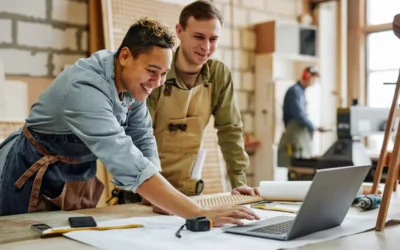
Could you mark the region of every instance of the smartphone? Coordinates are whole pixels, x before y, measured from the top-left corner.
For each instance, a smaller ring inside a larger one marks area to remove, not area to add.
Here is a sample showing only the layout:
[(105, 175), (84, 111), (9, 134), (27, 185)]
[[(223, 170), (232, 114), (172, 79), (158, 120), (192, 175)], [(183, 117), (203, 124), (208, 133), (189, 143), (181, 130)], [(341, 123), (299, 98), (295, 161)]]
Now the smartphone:
[(31, 228), (35, 231), (41, 234), (44, 231), (48, 229), (52, 229), (53, 228), (49, 226), (49, 225), (41, 223), (37, 224), (35, 224), (31, 225)]
[(81, 216), (79, 217), (69, 217), (68, 220), (71, 227), (71, 228), (84, 227), (95, 227), (98, 225), (92, 216)]

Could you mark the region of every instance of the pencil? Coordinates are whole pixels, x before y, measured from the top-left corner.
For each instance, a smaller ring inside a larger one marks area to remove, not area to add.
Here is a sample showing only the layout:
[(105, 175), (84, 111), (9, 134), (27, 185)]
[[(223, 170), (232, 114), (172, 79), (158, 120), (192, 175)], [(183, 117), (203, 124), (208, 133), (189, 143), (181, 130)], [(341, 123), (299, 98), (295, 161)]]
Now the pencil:
[(119, 229), (138, 228), (144, 227), (144, 225), (140, 224), (127, 224), (129, 225), (115, 226), (110, 226), (90, 227), (75, 228), (55, 229), (49, 229), (42, 232), (41, 235), (42, 238), (56, 236), (61, 235), (65, 233), (78, 231), (93, 230), (97, 230), (99, 231), (104, 230)]

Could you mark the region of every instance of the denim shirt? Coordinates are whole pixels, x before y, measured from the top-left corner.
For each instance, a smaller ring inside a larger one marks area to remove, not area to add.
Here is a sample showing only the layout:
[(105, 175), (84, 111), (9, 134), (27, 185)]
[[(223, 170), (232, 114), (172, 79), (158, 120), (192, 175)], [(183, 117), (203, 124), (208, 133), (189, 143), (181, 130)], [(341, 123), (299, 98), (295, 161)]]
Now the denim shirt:
[(124, 95), (123, 102), (119, 99), (114, 80), (114, 52), (104, 50), (94, 53), (91, 57), (79, 60), (71, 67), (63, 71), (41, 95), (38, 101), (32, 106), (29, 116), (26, 120), (27, 125), (34, 131), (47, 134), (68, 134), (73, 133), (78, 136), (96, 157), (100, 160), (115, 179), (113, 183), (124, 189), (134, 191), (146, 180), (161, 170), (160, 162), (157, 150), (156, 141), (153, 135), (152, 123), (150, 115), (145, 102), (137, 102), (128, 94)]
[(308, 117), (306, 107), (305, 88), (301, 86), (302, 85), (298, 82), (288, 89), (285, 95), (283, 109), (283, 118), (285, 127), (292, 121), (296, 121), (301, 125), (307, 127), (310, 131), (314, 131), (315, 127)]

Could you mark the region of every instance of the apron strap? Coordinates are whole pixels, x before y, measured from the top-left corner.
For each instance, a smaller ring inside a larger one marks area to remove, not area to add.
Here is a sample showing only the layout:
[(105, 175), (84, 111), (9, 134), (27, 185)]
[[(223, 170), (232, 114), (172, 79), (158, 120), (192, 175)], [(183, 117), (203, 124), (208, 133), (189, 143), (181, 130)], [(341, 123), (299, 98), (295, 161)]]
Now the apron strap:
[(50, 155), (50, 153), (35, 140), (32, 135), (29, 131), (26, 124), (23, 127), (23, 133), (24, 135), (31, 144), (43, 155)]
[(17, 188), (21, 189), (28, 180), (36, 173), (37, 173), (33, 183), (29, 205), (29, 212), (35, 212), (37, 208), (39, 197), (42, 180), (45, 173), (50, 165), (55, 163), (59, 161), (69, 164), (76, 164), (80, 163), (77, 160), (67, 157), (52, 155), (35, 140), (29, 131), (26, 124), (25, 124), (23, 128), (23, 133), (29, 142), (44, 156), (41, 158), (22, 174), (18, 180), (14, 184)]

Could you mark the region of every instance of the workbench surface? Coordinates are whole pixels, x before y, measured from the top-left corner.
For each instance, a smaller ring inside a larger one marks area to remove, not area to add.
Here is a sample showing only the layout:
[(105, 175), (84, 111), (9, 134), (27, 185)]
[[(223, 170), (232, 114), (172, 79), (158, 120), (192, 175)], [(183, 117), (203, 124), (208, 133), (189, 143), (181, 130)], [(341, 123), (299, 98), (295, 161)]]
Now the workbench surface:
[[(46, 212), (0, 217), (0, 249), (11, 249), (16, 250), (29, 248), (33, 250), (58, 249), (96, 249), (80, 242), (71, 240), (65, 237), (60, 237), (44, 239), (40, 239), (36, 233), (30, 229), (30, 225), (34, 223), (46, 223), (54, 227), (68, 225), (67, 218), (78, 214), (93, 215), (98, 222), (102, 221), (139, 216), (155, 216), (150, 207), (139, 204), (122, 205), (109, 207), (105, 207), (67, 212), (62, 211), (54, 212)], [(400, 224), (386, 226), (385, 231), (379, 232), (373, 230), (358, 234), (320, 243), (309, 245), (299, 248), (293, 249), (310, 250), (322, 249), (326, 250), (335, 249), (350, 249), (354, 250), (375, 249), (397, 249), (400, 244)], [(400, 192), (395, 192), (392, 197), (388, 217), (396, 219), (400, 219)], [(379, 210), (378, 209), (364, 213), (366, 216), (376, 218)]]

